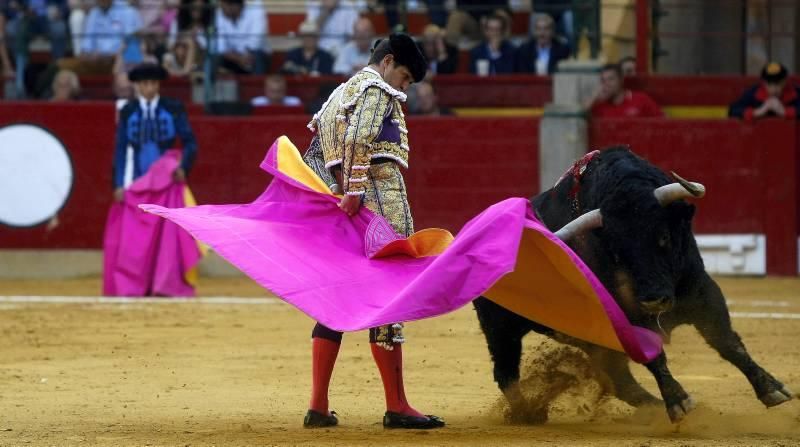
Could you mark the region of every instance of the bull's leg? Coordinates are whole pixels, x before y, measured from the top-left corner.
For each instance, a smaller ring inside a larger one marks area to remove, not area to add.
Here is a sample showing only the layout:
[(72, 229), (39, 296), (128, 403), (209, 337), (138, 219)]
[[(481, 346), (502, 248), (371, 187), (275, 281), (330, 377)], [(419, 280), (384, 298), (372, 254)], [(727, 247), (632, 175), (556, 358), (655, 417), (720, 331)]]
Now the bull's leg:
[(540, 423), (546, 421), (546, 417), (528, 417), (527, 403), (519, 385), (520, 373), (520, 364), (522, 352), (522, 338), (528, 331), (528, 321), (498, 305), (484, 298), (478, 298), (474, 302), (481, 328), (486, 338), (488, 347), (493, 363), (494, 380), (508, 401), (511, 408), (511, 418), (524, 422)]
[(636, 380), (631, 373), (630, 368), (630, 363), (627, 356), (622, 353), (599, 347), (595, 350), (602, 350), (598, 365), (609, 377), (613, 386), (613, 393), (616, 397), (632, 406), (637, 407), (648, 405), (652, 405), (661, 403), (661, 401), (646, 390)]
[(662, 352), (656, 359), (645, 365), (653, 375), (658, 385), (669, 416), (672, 422), (679, 422), (694, 408), (695, 404), (691, 398), (677, 381), (672, 376), (667, 367), (667, 361), (665, 353)]
[(631, 373), (629, 359), (625, 354), (579, 340), (559, 333), (554, 339), (579, 348), (587, 354), (594, 370), (598, 375), (598, 380), (605, 393), (613, 395), (632, 406), (637, 407), (648, 405), (660, 404), (661, 400), (655, 397), (641, 386)]
[(715, 349), (722, 357), (737, 367), (746, 377), (751, 384), (757, 397), (768, 407), (775, 406), (788, 401), (795, 397), (793, 393), (780, 382), (762, 368), (751, 358), (739, 336), (733, 329), (723, 294), (716, 283), (706, 275), (700, 290), (702, 295), (701, 299), (707, 308), (702, 312), (695, 312), (696, 319), (693, 323), (700, 333), (711, 347)]
[(498, 305), (484, 298), (478, 298), (474, 302), (481, 328), (485, 336), (493, 364), (494, 380), (510, 402), (522, 398), (519, 389), (520, 365), (522, 350), (522, 337), (525, 332), (518, 324), (511, 324), (514, 314)]

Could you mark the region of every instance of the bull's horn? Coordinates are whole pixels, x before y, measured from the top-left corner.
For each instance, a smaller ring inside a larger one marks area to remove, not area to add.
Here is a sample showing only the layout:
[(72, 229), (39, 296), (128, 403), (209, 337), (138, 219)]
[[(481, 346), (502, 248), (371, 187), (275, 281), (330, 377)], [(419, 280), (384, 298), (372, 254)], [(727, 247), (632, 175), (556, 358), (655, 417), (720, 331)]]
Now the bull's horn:
[(700, 198), (705, 195), (705, 188), (702, 184), (688, 181), (682, 178), (673, 171), (672, 176), (677, 182), (659, 187), (654, 190), (654, 194), (661, 206), (666, 206), (677, 200), (693, 197)]
[(568, 223), (556, 232), (555, 233), (556, 236), (563, 241), (568, 241), (578, 235), (586, 232), (592, 229), (602, 227), (602, 215), (599, 209), (595, 209), (580, 216)]
[(671, 171), (671, 174), (675, 180), (679, 183), (690, 192), (693, 196), (697, 198), (701, 198), (705, 195), (706, 191), (705, 187), (701, 184), (696, 182), (691, 182), (684, 179), (677, 174), (673, 171)]

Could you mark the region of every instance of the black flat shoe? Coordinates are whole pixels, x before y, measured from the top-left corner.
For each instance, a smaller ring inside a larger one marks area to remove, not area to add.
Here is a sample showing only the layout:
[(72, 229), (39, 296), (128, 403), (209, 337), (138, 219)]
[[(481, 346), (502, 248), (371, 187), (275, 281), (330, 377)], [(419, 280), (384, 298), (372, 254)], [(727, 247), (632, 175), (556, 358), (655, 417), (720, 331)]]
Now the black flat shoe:
[(388, 411), (384, 414), (383, 423), (384, 428), (417, 429), (427, 429), (440, 428), (445, 426), (444, 420), (435, 415), (426, 415), (426, 417), (410, 416)]
[(336, 412), (332, 411), (328, 415), (309, 409), (304, 419), (303, 427), (308, 428), (313, 428), (332, 427), (338, 425), (338, 419), (336, 416)]

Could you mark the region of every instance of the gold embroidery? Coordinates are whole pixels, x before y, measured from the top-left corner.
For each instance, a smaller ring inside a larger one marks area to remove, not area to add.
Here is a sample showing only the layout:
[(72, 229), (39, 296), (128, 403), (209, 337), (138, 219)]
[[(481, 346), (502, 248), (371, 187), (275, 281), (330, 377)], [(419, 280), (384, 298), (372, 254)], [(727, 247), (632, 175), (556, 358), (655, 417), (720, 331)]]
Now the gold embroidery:
[(387, 162), (371, 166), (367, 173), (368, 179), (365, 185), (365, 192), (363, 205), (375, 213), (383, 216), (396, 232), (401, 236), (408, 237), (414, 232), (413, 220), (407, 198), (406, 189), (399, 165), (393, 162)]
[(402, 128), (406, 128), (400, 102), (405, 96), (401, 93), (396, 91), (383, 82), (379, 75), (369, 71), (361, 71), (336, 90), (310, 124), (318, 133), (325, 161), (325, 166), (329, 168), (341, 164), (343, 176), (344, 191), (350, 194), (363, 194), (366, 190), (366, 172), (358, 169), (353, 170), (352, 166), (367, 166), (372, 158), (382, 157), (394, 159), (404, 167), (408, 167), (408, 139), (406, 133), (401, 132), (401, 143), (372, 143), (379, 135), (384, 118), (390, 107), (392, 116)]

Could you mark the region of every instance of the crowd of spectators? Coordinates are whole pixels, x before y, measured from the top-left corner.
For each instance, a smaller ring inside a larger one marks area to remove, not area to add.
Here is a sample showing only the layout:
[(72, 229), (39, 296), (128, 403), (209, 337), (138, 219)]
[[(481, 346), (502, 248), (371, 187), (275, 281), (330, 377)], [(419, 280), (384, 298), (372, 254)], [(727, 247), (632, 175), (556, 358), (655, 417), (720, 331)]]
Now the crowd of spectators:
[[(245, 0), (0, 0), (0, 75), (14, 81), (18, 97), (32, 97), (61, 101), (80, 99), (80, 76), (97, 74), (112, 75), (111, 90), (115, 98), (129, 98), (134, 93), (126, 74), (139, 63), (150, 62), (162, 65), (172, 77), (197, 77), (220, 72), (240, 75), (276, 73), (266, 77), (264, 95), (249, 100), (253, 106), (271, 105), (300, 106), (300, 99), (287, 95), (285, 76), (351, 75), (366, 66), (375, 39), (379, 37), (368, 14), (376, 0), (307, 0), (306, 16), (295, 35), (300, 45), (287, 51), (281, 65), (272, 67), (267, 2)], [(571, 0), (536, 0), (528, 37), (512, 36), (509, 0), (455, 0), (456, 10), (446, 11), (444, 0), (425, 0), (430, 22), (417, 37), (419, 45), (429, 61), (427, 78), (410, 92), (412, 114), (447, 115), (450, 111), (439, 106), (431, 79), (437, 75), (454, 73), (466, 65), (471, 73), (486, 76), (519, 73), (550, 75), (557, 71), (559, 62), (570, 57), (576, 48)], [(626, 88), (624, 78), (637, 74), (636, 59), (628, 56), (603, 67), (596, 93), (582, 105), (595, 117), (663, 116), (661, 109), (648, 95)], [(744, 93), (729, 109), (729, 116), (750, 120), (771, 116), (794, 118), (800, 114), (800, 90), (787, 81), (788, 69), (774, 62), (765, 66), (759, 83)], [(37, 39), (49, 41), (50, 65), (30, 71), (32, 42)], [(400, 30), (406, 3), (395, 0), (381, 0), (391, 30)], [(469, 61), (458, 61), (465, 55)]]
[[(63, 69), (79, 75), (117, 75), (142, 62), (158, 62), (174, 77), (200, 76), (210, 71), (244, 75), (277, 72), (287, 75), (350, 75), (365, 65), (376, 36), (375, 26), (365, 13), (379, 5), (384, 9), (391, 30), (400, 29), (399, 2), (388, 0), (307, 0), (306, 17), (297, 32), (301, 45), (287, 51), (283, 65), (272, 67), (267, 2), (246, 0), (46, 0), (0, 0), (0, 75), (16, 80), (18, 97), (46, 97), (56, 73)], [(488, 74), (519, 72), (552, 73), (559, 60), (569, 55), (567, 35), (555, 39), (553, 19), (546, 15), (533, 21), (534, 38), (517, 48), (509, 39), (510, 13), (507, 0), (458, 0), (454, 11), (447, 11), (442, 0), (427, 0), (430, 23), (417, 38), (430, 62), (430, 76), (456, 72), (459, 66), (459, 49), (474, 47), (474, 58), (469, 65), (477, 72), (488, 66)], [(51, 65), (31, 67), (31, 43), (37, 40), (49, 42)], [(541, 60), (548, 63), (546, 71), (541, 69)], [(540, 1), (544, 8), (553, 1)]]

